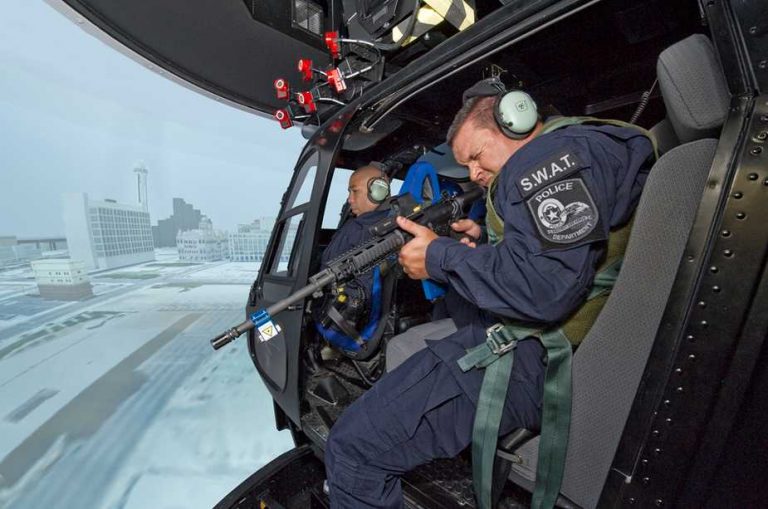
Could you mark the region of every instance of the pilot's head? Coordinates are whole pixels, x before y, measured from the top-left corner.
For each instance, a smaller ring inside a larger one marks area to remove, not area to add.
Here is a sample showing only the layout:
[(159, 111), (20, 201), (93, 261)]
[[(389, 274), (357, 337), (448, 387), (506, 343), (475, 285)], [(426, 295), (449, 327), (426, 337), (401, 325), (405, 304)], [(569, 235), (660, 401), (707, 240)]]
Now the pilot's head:
[(348, 202), (353, 215), (358, 216), (374, 210), (380, 205), (370, 200), (368, 193), (368, 184), (372, 179), (381, 178), (388, 180), (385, 174), (377, 167), (370, 165), (366, 165), (355, 170), (349, 179), (348, 192)]
[(526, 138), (518, 140), (509, 138), (501, 131), (494, 117), (494, 107), (495, 97), (472, 97), (466, 101), (455, 117), (447, 135), (447, 143), (452, 147), (453, 153), (457, 162), (468, 167), (471, 180), (486, 188), (512, 155), (534, 137), (542, 127), (540, 121), (534, 130)]

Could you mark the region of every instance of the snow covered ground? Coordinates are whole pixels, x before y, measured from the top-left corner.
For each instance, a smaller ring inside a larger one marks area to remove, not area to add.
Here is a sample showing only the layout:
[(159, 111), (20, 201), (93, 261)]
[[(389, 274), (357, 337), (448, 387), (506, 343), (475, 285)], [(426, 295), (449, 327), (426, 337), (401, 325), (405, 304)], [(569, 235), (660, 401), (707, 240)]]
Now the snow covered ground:
[(186, 274), (178, 279), (202, 282), (233, 283), (249, 284), (256, 278), (260, 266), (260, 262), (231, 262), (233, 263), (209, 264), (204, 269), (191, 273)]
[[(251, 362), (243, 340), (215, 353), (209, 346), (209, 338), (243, 319), (243, 306), (259, 264), (221, 263), (194, 265), (175, 264), (172, 252), (155, 262), (128, 268), (133, 272), (158, 272), (156, 278), (129, 280), (97, 279), (114, 288), (88, 300), (43, 310), (44, 321), (38, 324), (34, 315), (14, 320), (13, 335), (2, 336), (3, 320), (0, 316), (0, 507), (16, 508), (49, 507), (81, 509), (96, 508), (209, 508), (249, 475), (292, 445), (289, 433), (275, 431), (271, 398)], [(15, 291), (24, 291), (26, 282), (15, 282)]]

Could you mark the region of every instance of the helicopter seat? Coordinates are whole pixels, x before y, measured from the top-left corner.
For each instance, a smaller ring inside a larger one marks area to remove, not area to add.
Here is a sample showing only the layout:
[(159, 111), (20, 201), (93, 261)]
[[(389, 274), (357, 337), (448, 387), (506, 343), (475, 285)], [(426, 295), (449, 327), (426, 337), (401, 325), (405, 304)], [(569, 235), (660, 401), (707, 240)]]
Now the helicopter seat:
[[(662, 52), (658, 60), (657, 70), (669, 121), (681, 145), (671, 149), (656, 162), (650, 173), (636, 212), (633, 228), (619, 277), (599, 317), (574, 355), (572, 370), (573, 398), (569, 441), (565, 469), (558, 506), (591, 508), (596, 506), (613, 460), (663, 315), (715, 154), (718, 134), (728, 112), (730, 96), (711, 43), (705, 36), (697, 34), (675, 44)], [(514, 458), (502, 466), (510, 469), (508, 479), (531, 492), (534, 487), (539, 437), (518, 444), (532, 435), (518, 432), (522, 439), (509, 435), (500, 440), (499, 457)]]
[[(721, 73), (711, 71), (719, 67), (711, 42), (704, 35), (698, 34), (690, 37), (689, 43), (673, 45), (660, 55), (657, 67), (657, 75), (668, 116), (652, 127), (651, 131), (656, 139), (659, 152), (663, 154), (680, 144), (706, 137), (715, 137), (728, 108), (728, 91)], [(678, 64), (684, 60), (698, 61), (699, 65)], [(702, 106), (710, 97), (714, 98), (709, 108)], [(705, 97), (704, 93), (709, 93), (713, 95)]]

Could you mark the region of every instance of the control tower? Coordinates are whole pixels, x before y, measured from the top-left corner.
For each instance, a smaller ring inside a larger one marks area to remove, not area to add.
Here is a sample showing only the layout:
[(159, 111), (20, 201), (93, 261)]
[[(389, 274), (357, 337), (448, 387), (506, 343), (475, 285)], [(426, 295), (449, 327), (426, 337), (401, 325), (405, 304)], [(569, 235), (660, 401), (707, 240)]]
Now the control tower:
[(147, 180), (148, 170), (142, 161), (134, 170), (137, 175), (137, 180), (138, 202), (144, 212), (148, 212), (148, 199)]

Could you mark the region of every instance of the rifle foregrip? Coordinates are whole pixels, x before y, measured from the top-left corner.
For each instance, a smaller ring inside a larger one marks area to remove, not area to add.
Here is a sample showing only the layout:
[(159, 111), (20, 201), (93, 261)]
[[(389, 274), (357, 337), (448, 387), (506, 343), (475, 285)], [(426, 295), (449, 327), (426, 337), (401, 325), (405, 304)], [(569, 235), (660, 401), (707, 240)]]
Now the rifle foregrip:
[(370, 249), (362, 252), (355, 257), (355, 266), (359, 269), (375, 264), (390, 254), (398, 250), (405, 242), (405, 237), (402, 232), (396, 231), (387, 236), (383, 241), (377, 244)]

